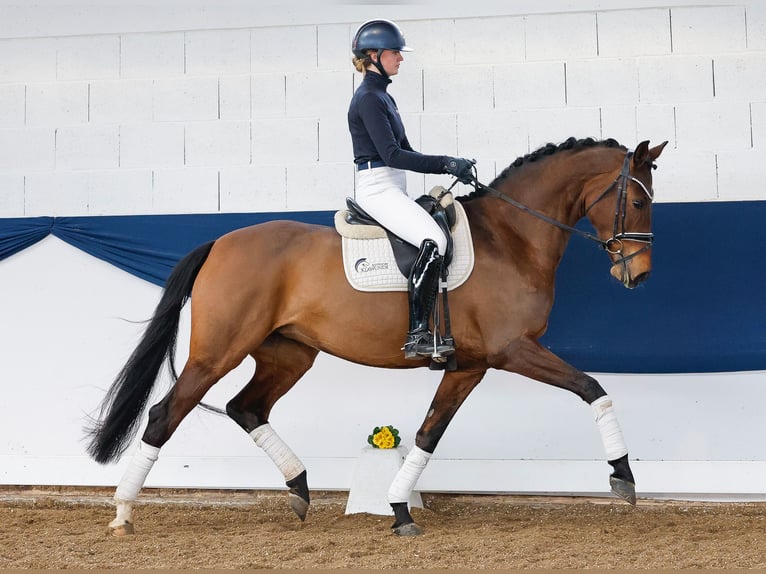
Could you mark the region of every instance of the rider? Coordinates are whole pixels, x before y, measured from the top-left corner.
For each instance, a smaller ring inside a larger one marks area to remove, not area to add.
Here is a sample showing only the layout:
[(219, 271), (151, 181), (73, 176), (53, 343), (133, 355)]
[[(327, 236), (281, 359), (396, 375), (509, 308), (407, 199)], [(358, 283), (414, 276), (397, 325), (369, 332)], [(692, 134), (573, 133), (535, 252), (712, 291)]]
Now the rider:
[(390, 76), (396, 75), (403, 60), (402, 52), (411, 51), (397, 25), (389, 20), (377, 19), (364, 22), (356, 32), (352, 42), (353, 66), (364, 76), (350, 103), (348, 119), (356, 168), (356, 199), (358, 204), (384, 227), (405, 241), (420, 249), (408, 279), (409, 329), (403, 349), (406, 359), (416, 359), (422, 356), (454, 354), (454, 345), (443, 343), (434, 348), (434, 338), (429, 329), (429, 318), (434, 305), (447, 239), (437, 223), (406, 192), (406, 170), (422, 173), (451, 174), (464, 184), (472, 181), (473, 160), (439, 155), (425, 155), (414, 150), (408, 140), (395, 101), (387, 92)]

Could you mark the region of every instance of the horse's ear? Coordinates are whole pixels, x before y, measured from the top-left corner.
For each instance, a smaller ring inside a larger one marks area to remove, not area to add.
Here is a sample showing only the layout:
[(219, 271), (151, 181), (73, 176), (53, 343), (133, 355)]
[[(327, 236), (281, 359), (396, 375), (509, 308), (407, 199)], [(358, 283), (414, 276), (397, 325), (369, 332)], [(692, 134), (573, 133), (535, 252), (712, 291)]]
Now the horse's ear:
[(658, 158), (667, 144), (668, 144), (668, 141), (664, 141), (663, 143), (650, 149), (648, 153), (649, 153), (649, 158), (652, 162)]
[(650, 149), (649, 146), (649, 140), (644, 140), (636, 148), (633, 155), (633, 163), (635, 167), (639, 167), (645, 164), (651, 165), (659, 156), (668, 142), (667, 140), (661, 144)]

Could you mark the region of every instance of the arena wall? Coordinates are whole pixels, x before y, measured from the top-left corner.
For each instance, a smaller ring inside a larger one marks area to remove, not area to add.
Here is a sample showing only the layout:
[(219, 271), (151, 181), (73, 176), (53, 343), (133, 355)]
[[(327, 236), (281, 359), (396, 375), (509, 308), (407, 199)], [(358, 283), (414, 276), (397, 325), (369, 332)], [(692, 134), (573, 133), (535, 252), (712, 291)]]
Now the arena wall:
[[(391, 87), (416, 150), (476, 157), (481, 180), (488, 181), (519, 155), (570, 136), (612, 137), (631, 147), (643, 139), (670, 142), (654, 175), (658, 203), (763, 201), (766, 175), (766, 7), (757, 2), (625, 2), (514, 2), (508, 7), (430, 3), (398, 6), (236, 3), (155, 3), (150, 11), (140, 7), (98, 10), (89, 4), (45, 2), (9, 8), (0, 22), (0, 218), (181, 213), (272, 212), (338, 209), (353, 191), (354, 177), (345, 112), (358, 78), (351, 68), (348, 45), (359, 22), (382, 15), (398, 21), (413, 48)], [(85, 456), (81, 429), (136, 342), (159, 297), (159, 288), (94, 258), (51, 236), (0, 262), (3, 407), (0, 414), (0, 484), (114, 485), (126, 462), (101, 468)], [(757, 437), (765, 436), (763, 371), (683, 374), (595, 374), (614, 399), (631, 452), (640, 496), (762, 497), (766, 481), (766, 452)], [(457, 414), (418, 485), (422, 490), (475, 492), (606, 493), (608, 469), (589, 409), (574, 396), (516, 376), (492, 371)], [(275, 407), (271, 423), (307, 464), (312, 488), (348, 489), (356, 457), (374, 425), (395, 424), (410, 447), (440, 377), (434, 372), (375, 371), (322, 355), (315, 369)], [(283, 478), (243, 432), (226, 419), (195, 410), (165, 448), (146, 485), (224, 488), (280, 488)], [(211, 391), (207, 401), (222, 406), (248, 378), (252, 364), (246, 362)], [(412, 195), (448, 181), (445, 176), (408, 175)]]

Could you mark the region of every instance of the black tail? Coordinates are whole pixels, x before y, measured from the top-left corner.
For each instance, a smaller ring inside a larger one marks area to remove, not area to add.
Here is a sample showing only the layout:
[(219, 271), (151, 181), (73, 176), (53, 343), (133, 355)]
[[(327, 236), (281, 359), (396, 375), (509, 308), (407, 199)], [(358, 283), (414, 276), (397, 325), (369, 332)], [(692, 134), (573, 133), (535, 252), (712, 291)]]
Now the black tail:
[(86, 430), (89, 441), (87, 451), (98, 463), (106, 463), (118, 459), (135, 436), (140, 419), (163, 363), (167, 358), (172, 375), (176, 378), (173, 362), (181, 310), (189, 298), (198, 273), (210, 253), (214, 242), (210, 242), (197, 248), (182, 259), (176, 266), (169, 277), (159, 304), (140, 342), (109, 389), (100, 407), (99, 417)]

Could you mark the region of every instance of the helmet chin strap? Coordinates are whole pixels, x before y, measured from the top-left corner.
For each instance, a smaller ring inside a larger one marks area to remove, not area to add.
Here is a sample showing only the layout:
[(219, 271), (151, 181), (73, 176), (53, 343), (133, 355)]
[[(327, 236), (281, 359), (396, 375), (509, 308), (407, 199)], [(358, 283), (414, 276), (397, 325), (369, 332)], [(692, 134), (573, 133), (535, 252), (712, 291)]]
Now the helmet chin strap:
[(385, 49), (377, 49), (377, 60), (373, 60), (373, 64), (381, 74), (384, 78), (388, 79), (390, 75), (386, 72), (381, 63), (381, 56), (384, 50)]

